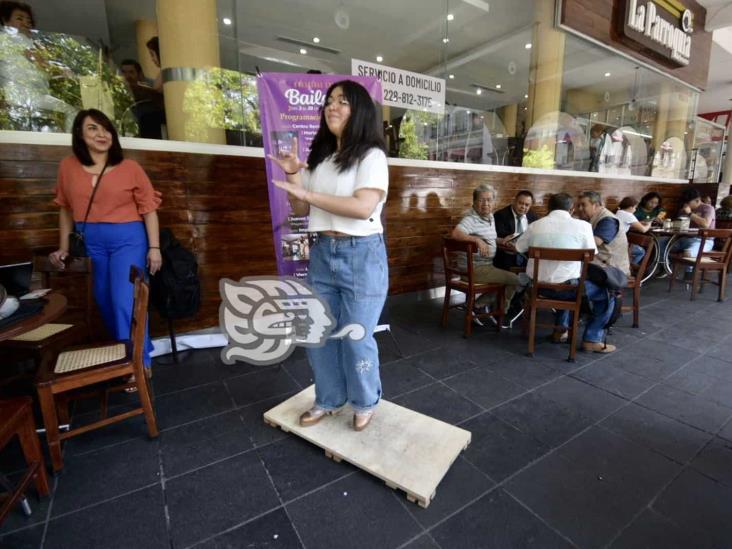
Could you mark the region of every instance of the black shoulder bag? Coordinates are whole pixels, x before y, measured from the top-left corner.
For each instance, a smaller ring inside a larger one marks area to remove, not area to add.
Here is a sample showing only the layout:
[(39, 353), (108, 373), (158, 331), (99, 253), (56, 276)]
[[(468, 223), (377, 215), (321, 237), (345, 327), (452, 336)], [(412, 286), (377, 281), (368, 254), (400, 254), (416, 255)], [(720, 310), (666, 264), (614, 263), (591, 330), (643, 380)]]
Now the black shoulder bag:
[(90, 198), (82, 225), (80, 231), (73, 230), (69, 235), (69, 255), (72, 257), (87, 257), (87, 252), (85, 242), (84, 233), (94, 197), (100, 185), (102, 177), (107, 167), (106, 161), (98, 177)]

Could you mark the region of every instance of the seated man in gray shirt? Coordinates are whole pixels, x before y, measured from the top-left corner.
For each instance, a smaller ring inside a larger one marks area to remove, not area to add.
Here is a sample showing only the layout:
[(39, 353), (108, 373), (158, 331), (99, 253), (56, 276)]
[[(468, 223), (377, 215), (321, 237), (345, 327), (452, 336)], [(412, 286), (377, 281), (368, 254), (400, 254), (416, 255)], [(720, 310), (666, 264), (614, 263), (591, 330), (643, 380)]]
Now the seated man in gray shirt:
[[(473, 190), (473, 206), (464, 216), (454, 229), (451, 236), (457, 240), (473, 242), (477, 245), (478, 252), (473, 259), (476, 282), (505, 284), (505, 303), (510, 305), (505, 317), (508, 327), (521, 313), (520, 299), (512, 300), (519, 284), (518, 275), (498, 268), (493, 265), (493, 259), (497, 251), (495, 222), (493, 216), (493, 210), (496, 203), (496, 190), (488, 184), (481, 184)], [(492, 297), (490, 294), (483, 294), (476, 302), (476, 307), (484, 309), (488, 306)]]

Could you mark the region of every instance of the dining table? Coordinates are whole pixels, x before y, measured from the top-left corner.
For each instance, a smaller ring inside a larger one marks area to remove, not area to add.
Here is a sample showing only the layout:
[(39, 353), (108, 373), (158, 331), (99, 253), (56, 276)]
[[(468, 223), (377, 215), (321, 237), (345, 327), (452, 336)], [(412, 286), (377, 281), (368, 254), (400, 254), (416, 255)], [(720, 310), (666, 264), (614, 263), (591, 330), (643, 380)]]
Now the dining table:
[(672, 267), (670, 261), (670, 257), (671, 251), (675, 243), (679, 240), (686, 237), (697, 237), (700, 231), (695, 228), (681, 229), (665, 228), (659, 227), (650, 229), (646, 234), (652, 238), (653, 242), (651, 247), (647, 253), (653, 254), (650, 259), (642, 283), (656, 276), (670, 276), (672, 272)]

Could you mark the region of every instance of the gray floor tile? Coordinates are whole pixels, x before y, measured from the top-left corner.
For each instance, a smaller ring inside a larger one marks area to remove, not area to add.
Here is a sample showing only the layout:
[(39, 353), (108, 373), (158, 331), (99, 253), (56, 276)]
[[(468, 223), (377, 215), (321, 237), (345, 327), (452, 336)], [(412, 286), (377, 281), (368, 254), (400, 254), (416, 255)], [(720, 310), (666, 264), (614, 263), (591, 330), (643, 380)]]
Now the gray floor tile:
[(162, 487), (156, 485), (83, 510), (49, 521), (44, 549), (79, 547), (114, 549), (141, 548), (162, 549), (170, 547), (170, 541), (167, 535)]
[(82, 507), (97, 503), (160, 481), (159, 454), (159, 440), (137, 439), (84, 455), (69, 457), (64, 460), (64, 468), (59, 477), (52, 510), (52, 516), (70, 512)]
[(5, 534), (0, 534), (0, 547), (10, 549), (40, 549), (42, 538), (45, 525), (41, 523), (40, 525)]
[(405, 549), (441, 549), (433, 540), (429, 534), (424, 534), (402, 548)]
[(263, 466), (255, 453), (250, 452), (167, 481), (165, 490), (167, 506), (170, 516), (170, 525), (173, 541), (176, 547), (184, 547), (212, 536), (269, 510), (274, 510), (279, 504), (279, 500)]
[(395, 548), (416, 536), (422, 530), (397, 498), (403, 497), (385, 486), (383, 482), (358, 472), (305, 497), (287, 505), (289, 515), (305, 546), (326, 549), (336, 549), (344, 546), (344, 541), (350, 549)]
[(680, 470), (680, 466), (660, 455), (599, 428), (593, 428), (511, 479), (505, 488), (551, 525), (582, 547), (601, 547), (612, 540), (619, 532), (661, 489)]
[(438, 486), (436, 496), (426, 509), (413, 505), (406, 506), (414, 518), (424, 527), (428, 528), (486, 492), (495, 484), (490, 480), (478, 469), (459, 456)]
[(265, 467), (281, 499), (286, 502), (318, 488), (323, 485), (354, 472), (354, 468), (344, 461), (338, 463), (326, 457), (322, 449), (294, 435), (290, 435), (286, 438), (257, 450), (257, 454)]
[(495, 481), (501, 481), (543, 455), (549, 451), (549, 447), (540, 442), (535, 438), (502, 421), (490, 413), (485, 413), (462, 424), (461, 427), (472, 433), (472, 441), (465, 453), (464, 457)]
[(698, 471), (732, 489), (732, 442), (716, 437), (710, 442), (692, 462), (691, 466)]
[(468, 418), (478, 414), (482, 411), (480, 407), (467, 400), (449, 388), (439, 383), (435, 383), (407, 394), (393, 400), (396, 404), (451, 424), (456, 424)]
[(673, 522), (686, 531), (692, 532), (702, 540), (707, 540), (716, 547), (728, 547), (732, 534), (732, 522), (729, 517), (732, 504), (732, 488), (717, 482), (692, 469), (685, 469), (658, 498), (652, 507), (656, 511)]
[(657, 548), (670, 549), (703, 549), (711, 546), (704, 542), (700, 537), (689, 532), (651, 510), (647, 509), (635, 519), (611, 545), (611, 549), (653, 549)]
[(217, 382), (204, 386), (185, 390), (160, 397), (155, 399), (155, 408), (159, 429), (168, 429), (186, 423), (202, 419), (234, 408), (234, 403), (222, 382)]
[(245, 375), (228, 379), (225, 382), (237, 406), (242, 406), (297, 390), (301, 388), (282, 367), (276, 368), (268, 369)]
[(463, 396), (487, 409), (491, 408), (516, 396), (527, 390), (523, 387), (506, 379), (484, 367), (480, 367), (446, 379), (444, 383)]
[(196, 546), (201, 549), (234, 549), (257, 548), (298, 549), (303, 547), (284, 510), (278, 509), (208, 541)]
[(636, 401), (641, 405), (649, 408), (693, 426), (714, 434), (732, 415), (731, 409), (661, 383), (642, 396)]
[(431, 534), (441, 547), (456, 549), (465, 549), (484, 548), (497, 549), (527, 547), (540, 547), (544, 549), (565, 549), (573, 546), (502, 490), (498, 489), (488, 494), (455, 515), (434, 529)]
[(160, 442), (164, 473), (167, 478), (192, 470), (245, 451), (253, 448), (253, 442), (250, 435), (251, 429), (241, 419), (239, 410), (235, 410), (165, 431), (161, 434)]
[(410, 363), (408, 358), (404, 360), (398, 360), (381, 366), (380, 371), (382, 383), (383, 397), (390, 400), (404, 393), (433, 383), (434, 379)]
[(614, 361), (606, 360), (599, 360), (574, 373), (569, 376), (582, 380), (589, 384), (609, 392), (626, 399), (633, 399), (657, 382), (656, 381), (641, 375), (625, 370)]
[(664, 383), (678, 389), (703, 398), (707, 400), (727, 407), (732, 408), (732, 380), (727, 380), (685, 368), (666, 379)]
[(682, 463), (687, 462), (711, 439), (712, 435), (640, 406), (632, 404), (618, 411), (602, 422), (601, 426), (615, 433)]
[(438, 348), (417, 354), (403, 360), (402, 363), (418, 368), (428, 375), (436, 379), (443, 379), (454, 375), (461, 372), (475, 368), (477, 364), (458, 354), (448, 352), (443, 348)]

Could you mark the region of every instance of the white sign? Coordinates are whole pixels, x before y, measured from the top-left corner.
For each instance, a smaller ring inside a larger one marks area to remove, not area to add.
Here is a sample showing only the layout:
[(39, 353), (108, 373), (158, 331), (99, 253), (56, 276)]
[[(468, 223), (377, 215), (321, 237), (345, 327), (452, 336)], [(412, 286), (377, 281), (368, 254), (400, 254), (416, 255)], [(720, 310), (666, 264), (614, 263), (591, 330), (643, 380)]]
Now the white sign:
[(639, 40), (643, 45), (650, 46), (654, 44), (658, 46), (675, 62), (684, 66), (689, 64), (691, 52), (691, 35), (693, 31), (693, 13), (687, 9), (683, 10), (678, 20), (665, 10), (659, 11), (654, 1), (649, 1), (644, 4), (638, 0), (628, 0), (626, 7), (626, 16), (625, 29), (637, 32), (644, 40)]
[(356, 59), (352, 59), (352, 75), (376, 77), (381, 82), (383, 90), (383, 104), (413, 110), (418, 110), (440, 114), (444, 114), (446, 80)]

